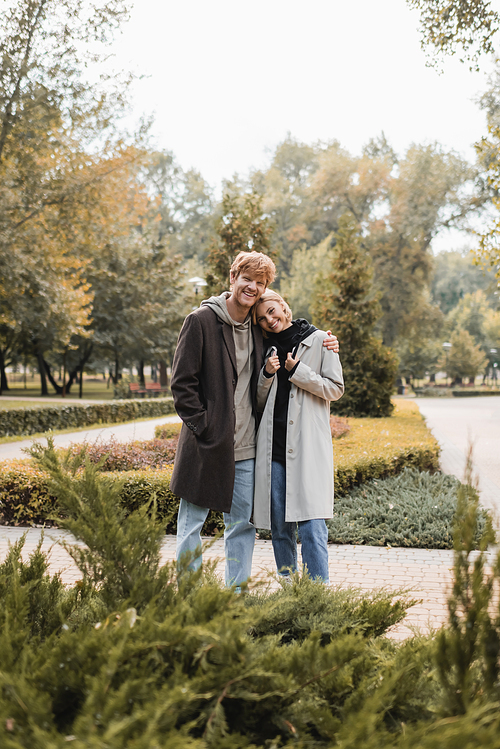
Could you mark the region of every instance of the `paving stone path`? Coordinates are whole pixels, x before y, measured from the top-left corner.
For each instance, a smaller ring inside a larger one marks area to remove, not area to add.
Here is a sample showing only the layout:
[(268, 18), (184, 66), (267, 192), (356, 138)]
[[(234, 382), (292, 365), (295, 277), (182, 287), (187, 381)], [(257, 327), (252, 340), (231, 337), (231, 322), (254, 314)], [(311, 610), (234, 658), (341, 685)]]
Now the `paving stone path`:
[[(399, 641), (417, 630), (427, 632), (442, 625), (447, 619), (446, 600), (451, 587), (453, 554), (447, 550), (388, 548), (342, 545), (329, 545), (330, 578), (333, 585), (358, 588), (368, 591), (382, 587), (395, 592), (405, 587), (420, 602), (412, 607), (403, 623), (393, 628), (391, 636)], [(430, 399), (420, 399), (416, 401), (443, 448), (441, 463), (444, 471), (462, 477), (469, 432), (476, 440), (476, 461), (485, 505), (500, 510), (500, 398), (493, 398), (437, 401)], [(175, 420), (175, 416), (61, 436), (65, 441), (58, 444), (94, 439), (98, 434), (100, 439), (108, 439), (112, 433), (118, 440), (153, 437), (155, 424)], [(61, 530), (46, 529), (43, 548), (50, 551), (51, 573), (60, 571), (65, 582), (71, 584), (78, 579), (79, 574), (71, 559), (57, 542), (63, 538), (72, 539)], [(272, 575), (275, 568), (271, 541), (256, 541), (252, 571), (255, 582), (273, 587), (277, 584)], [(23, 529), (0, 526), (0, 558), (4, 558), (9, 545), (26, 533), (25, 555), (35, 548), (43, 532), (37, 528)], [(217, 572), (223, 577), (223, 543), (220, 539), (205, 553), (205, 558), (217, 560)], [(166, 536), (162, 548), (162, 562), (173, 561), (175, 554), (175, 537)], [(0, 460), (5, 458), (6, 447), (18, 448), (22, 443), (0, 446)], [(491, 551), (488, 561), (492, 565), (495, 555)]]

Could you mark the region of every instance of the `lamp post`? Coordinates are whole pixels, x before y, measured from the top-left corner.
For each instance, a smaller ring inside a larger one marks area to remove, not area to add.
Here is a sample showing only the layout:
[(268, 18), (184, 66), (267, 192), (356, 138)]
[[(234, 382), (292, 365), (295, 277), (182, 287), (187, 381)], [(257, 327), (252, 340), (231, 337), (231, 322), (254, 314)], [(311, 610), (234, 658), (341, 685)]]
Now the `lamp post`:
[[(496, 385), (497, 375), (497, 370), (498, 364), (496, 361), (492, 361), (492, 383), (494, 387)], [(497, 349), (495, 348), (491, 348), (490, 350), (491, 358), (492, 360), (496, 359)]]
[(449, 342), (443, 342), (442, 346), (445, 352), (445, 357), (446, 379), (446, 386), (448, 386), (448, 356), (449, 352), (453, 345)]
[(203, 278), (199, 277), (194, 277), (190, 279), (189, 278), (188, 282), (193, 284), (193, 290), (195, 295), (197, 295), (201, 291), (203, 287), (207, 285), (207, 283)]

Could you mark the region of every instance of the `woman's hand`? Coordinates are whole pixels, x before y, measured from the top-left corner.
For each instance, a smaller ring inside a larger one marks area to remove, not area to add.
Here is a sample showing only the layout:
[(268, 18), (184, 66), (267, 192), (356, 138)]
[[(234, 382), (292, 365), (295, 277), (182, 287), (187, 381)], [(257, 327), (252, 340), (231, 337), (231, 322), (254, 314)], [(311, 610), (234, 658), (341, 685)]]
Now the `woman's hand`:
[(291, 371), (296, 365), (301, 360), (293, 358), (291, 352), (288, 352), (287, 357), (285, 364), (285, 369), (286, 367), (287, 371)]
[(279, 357), (276, 354), (269, 357), (266, 363), (265, 369), (268, 374), (272, 375), (276, 373), (280, 367)]

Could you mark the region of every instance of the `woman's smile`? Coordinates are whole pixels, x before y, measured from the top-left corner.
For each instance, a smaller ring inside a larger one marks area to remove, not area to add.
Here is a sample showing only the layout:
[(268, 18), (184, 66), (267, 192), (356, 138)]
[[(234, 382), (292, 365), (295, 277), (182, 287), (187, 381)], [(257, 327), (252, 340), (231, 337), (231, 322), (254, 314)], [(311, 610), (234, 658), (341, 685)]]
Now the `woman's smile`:
[(286, 318), (285, 312), (280, 304), (273, 301), (274, 302), (263, 302), (257, 306), (257, 321), (263, 330), (269, 333), (278, 333), (289, 327), (291, 323)]

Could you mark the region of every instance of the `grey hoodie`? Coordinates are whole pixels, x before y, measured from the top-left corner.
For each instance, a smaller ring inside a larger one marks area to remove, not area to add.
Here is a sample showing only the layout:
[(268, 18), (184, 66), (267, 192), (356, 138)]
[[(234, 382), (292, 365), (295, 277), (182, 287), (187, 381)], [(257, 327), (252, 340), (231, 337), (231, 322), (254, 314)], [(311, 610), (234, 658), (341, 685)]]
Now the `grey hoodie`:
[(202, 306), (209, 306), (224, 323), (232, 327), (235, 346), (238, 379), (234, 395), (234, 401), (236, 421), (235, 426), (235, 461), (255, 458), (256, 428), (252, 407), (250, 382), (254, 364), (254, 351), (250, 315), (242, 324), (231, 318), (227, 309), (226, 299), (230, 296), (230, 292), (224, 292), (219, 296), (214, 296), (202, 302)]

